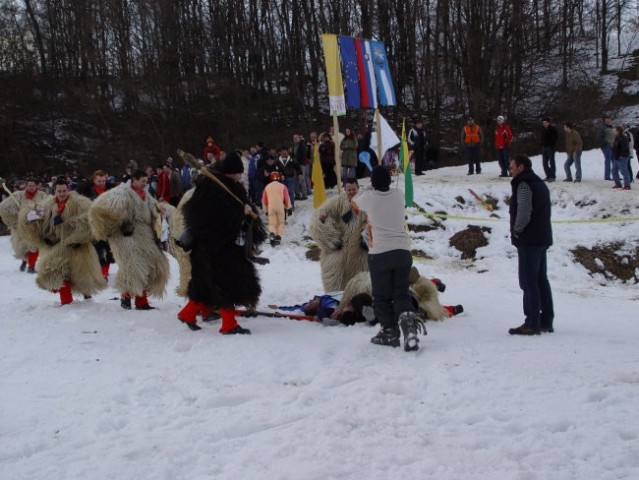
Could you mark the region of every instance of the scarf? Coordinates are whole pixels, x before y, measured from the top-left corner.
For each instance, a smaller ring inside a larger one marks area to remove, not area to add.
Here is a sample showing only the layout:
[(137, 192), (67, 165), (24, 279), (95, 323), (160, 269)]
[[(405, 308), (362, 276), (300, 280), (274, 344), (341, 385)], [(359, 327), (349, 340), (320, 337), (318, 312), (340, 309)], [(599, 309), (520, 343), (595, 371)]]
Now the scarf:
[(137, 193), (140, 198), (144, 201), (146, 200), (146, 191), (137, 187), (133, 185), (131, 185), (132, 189)]

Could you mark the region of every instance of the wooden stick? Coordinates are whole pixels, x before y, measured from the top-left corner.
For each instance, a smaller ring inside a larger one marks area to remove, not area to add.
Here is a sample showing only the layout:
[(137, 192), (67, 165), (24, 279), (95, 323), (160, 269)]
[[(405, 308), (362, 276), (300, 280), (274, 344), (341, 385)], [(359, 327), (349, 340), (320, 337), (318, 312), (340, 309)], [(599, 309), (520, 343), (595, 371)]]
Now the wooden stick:
[(21, 207), (20, 203), (16, 198), (11, 190), (6, 186), (6, 182), (5, 179), (1, 178), (0, 179), (0, 183), (2, 184), (2, 188), (7, 192), (14, 201), (19, 208)]
[[(244, 206), (246, 204), (231, 191), (213, 174), (207, 169), (201, 166), (197, 161), (193, 155), (178, 148), (177, 153), (185, 162), (198, 171), (199, 173), (204, 175), (211, 180), (220, 187), (232, 197), (240, 204)], [(247, 215), (253, 218), (258, 218), (257, 214), (251, 210)]]

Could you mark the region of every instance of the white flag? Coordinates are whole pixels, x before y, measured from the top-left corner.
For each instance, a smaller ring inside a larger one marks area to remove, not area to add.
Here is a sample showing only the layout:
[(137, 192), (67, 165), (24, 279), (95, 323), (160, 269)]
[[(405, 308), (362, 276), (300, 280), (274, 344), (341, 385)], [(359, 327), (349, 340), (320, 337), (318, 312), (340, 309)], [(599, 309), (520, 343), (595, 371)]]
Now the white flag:
[[(400, 140), (399, 138), (387, 122), (378, 112), (374, 118), (379, 118), (381, 126), (381, 156), (383, 157), (387, 150), (399, 144)], [(372, 131), (370, 148), (374, 151), (377, 156), (378, 150), (377, 145), (378, 141), (377, 126), (377, 122), (373, 122), (373, 131)], [(381, 158), (379, 160), (381, 163)]]

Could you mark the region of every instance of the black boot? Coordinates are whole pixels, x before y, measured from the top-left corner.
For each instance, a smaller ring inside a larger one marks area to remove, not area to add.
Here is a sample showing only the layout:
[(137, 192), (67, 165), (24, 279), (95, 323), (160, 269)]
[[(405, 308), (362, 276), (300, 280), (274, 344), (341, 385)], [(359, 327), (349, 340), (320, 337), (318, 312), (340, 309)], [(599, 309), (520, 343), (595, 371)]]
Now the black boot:
[(36, 273), (36, 271), (34, 267), (30, 266), (29, 266), (27, 270), (27, 273), (34, 274)]
[(236, 326), (236, 327), (228, 331), (221, 333), (224, 335), (233, 335), (240, 334), (242, 335), (251, 334), (251, 330), (244, 328), (239, 325)]
[(382, 345), (386, 346), (397, 347), (400, 345), (400, 333), (399, 328), (393, 327), (385, 327), (380, 330), (377, 335), (371, 338), (371, 343), (378, 345)]
[(121, 297), (120, 300), (120, 304), (123, 309), (131, 310), (131, 298), (129, 297)]
[(23, 272), (25, 271), (27, 266), (27, 262), (26, 261), (22, 261), (22, 262), (20, 266), (20, 271)]

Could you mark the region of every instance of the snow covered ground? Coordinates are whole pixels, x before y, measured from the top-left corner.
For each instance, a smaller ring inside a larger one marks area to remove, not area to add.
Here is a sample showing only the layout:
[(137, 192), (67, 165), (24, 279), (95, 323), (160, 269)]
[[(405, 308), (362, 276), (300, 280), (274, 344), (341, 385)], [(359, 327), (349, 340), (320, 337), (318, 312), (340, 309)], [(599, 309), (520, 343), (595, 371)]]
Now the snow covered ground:
[[(448, 286), (441, 303), (463, 304), (466, 313), (440, 323), (430, 322), (418, 353), (376, 346), (368, 342), (376, 327), (328, 327), (308, 322), (261, 317), (241, 320), (254, 335), (221, 337), (215, 323), (193, 333), (175, 319), (183, 300), (172, 293), (177, 281), (177, 263), (165, 299), (151, 301), (159, 309), (147, 312), (122, 311), (112, 287), (90, 299), (60, 308), (56, 295), (37, 289), (33, 276), (18, 271), (19, 262), (11, 257), (9, 237), (0, 238), (0, 300), (3, 306), (0, 340), (0, 480), (135, 479), (326, 479), (603, 480), (639, 478), (639, 322), (637, 285), (590, 276), (568, 250), (620, 239), (635, 247), (639, 238), (639, 221), (582, 223), (573, 221), (638, 216), (639, 186), (629, 192), (613, 191), (604, 180), (600, 151), (583, 154), (584, 180), (580, 185), (558, 181), (551, 185), (555, 242), (549, 253), (549, 270), (556, 306), (555, 333), (534, 337), (510, 337), (506, 330), (522, 323), (521, 293), (517, 284), (516, 251), (510, 244), (503, 199), (511, 194), (508, 179), (499, 179), (497, 163), (485, 163), (482, 175), (466, 176), (466, 167), (444, 168), (416, 178), (415, 201), (426, 209), (474, 219), (445, 219), (445, 229), (415, 235), (413, 245), (435, 259), (415, 261), (422, 274), (441, 278)], [(299, 202), (279, 248), (264, 248), (271, 264), (259, 267), (264, 290), (262, 305), (302, 303), (321, 291), (319, 264), (306, 259), (304, 234), (312, 209), (311, 201)], [(470, 224), (490, 227), (489, 245), (478, 250), (476, 261), (463, 260), (447, 239)], [(471, 198), (468, 188), (500, 199), (495, 219)], [(409, 223), (429, 223), (428, 219), (411, 208)], [(539, 158), (534, 159), (535, 171), (542, 172)]]

